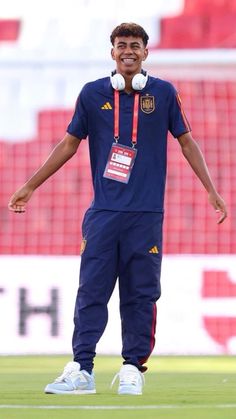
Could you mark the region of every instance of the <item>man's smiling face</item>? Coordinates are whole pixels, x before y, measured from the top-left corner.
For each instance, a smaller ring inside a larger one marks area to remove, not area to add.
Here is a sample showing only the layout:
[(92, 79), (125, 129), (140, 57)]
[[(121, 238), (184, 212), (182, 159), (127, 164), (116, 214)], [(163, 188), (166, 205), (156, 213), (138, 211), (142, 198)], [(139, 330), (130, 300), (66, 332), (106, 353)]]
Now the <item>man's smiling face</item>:
[(138, 37), (127, 37), (121, 36), (123, 37), (115, 37), (114, 45), (111, 51), (112, 59), (116, 61), (117, 66), (116, 71), (123, 75), (134, 75), (141, 72), (142, 63), (146, 58), (148, 54), (148, 49), (145, 47), (142, 39)]

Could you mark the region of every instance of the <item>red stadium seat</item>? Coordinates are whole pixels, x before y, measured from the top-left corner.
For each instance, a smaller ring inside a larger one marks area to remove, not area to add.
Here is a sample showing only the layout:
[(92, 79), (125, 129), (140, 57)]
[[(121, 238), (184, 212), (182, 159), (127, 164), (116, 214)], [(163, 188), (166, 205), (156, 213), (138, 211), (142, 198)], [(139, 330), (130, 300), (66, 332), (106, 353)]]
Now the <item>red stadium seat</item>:
[(236, 48), (236, 12), (232, 13), (225, 13), (221, 15), (213, 15), (209, 16), (209, 47), (220, 48)]
[(236, 20), (236, 0), (186, 0), (183, 12), (180, 16), (161, 19), (161, 40), (157, 48), (236, 48), (236, 42), (235, 24)]
[(208, 30), (208, 22), (205, 17), (199, 16), (183, 16), (172, 18), (166, 18), (161, 21), (161, 42), (158, 48), (200, 48), (204, 46), (207, 42)]
[(21, 23), (20, 20), (4, 19), (0, 19), (0, 42), (3, 41), (15, 41), (17, 40), (19, 36)]
[(230, 11), (230, 12), (235, 10), (236, 6), (236, 4), (235, 0), (185, 0), (184, 9), (184, 15), (196, 15), (200, 16), (207, 15), (217, 15), (215, 14), (221, 15)]

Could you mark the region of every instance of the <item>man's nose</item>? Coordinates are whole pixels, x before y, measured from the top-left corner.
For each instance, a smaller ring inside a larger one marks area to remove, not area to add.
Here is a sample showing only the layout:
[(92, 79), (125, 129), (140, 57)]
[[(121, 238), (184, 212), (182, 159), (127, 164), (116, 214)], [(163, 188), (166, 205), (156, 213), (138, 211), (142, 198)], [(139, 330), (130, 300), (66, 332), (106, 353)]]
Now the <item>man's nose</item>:
[(127, 45), (126, 46), (124, 52), (127, 54), (132, 54), (133, 51), (131, 46)]

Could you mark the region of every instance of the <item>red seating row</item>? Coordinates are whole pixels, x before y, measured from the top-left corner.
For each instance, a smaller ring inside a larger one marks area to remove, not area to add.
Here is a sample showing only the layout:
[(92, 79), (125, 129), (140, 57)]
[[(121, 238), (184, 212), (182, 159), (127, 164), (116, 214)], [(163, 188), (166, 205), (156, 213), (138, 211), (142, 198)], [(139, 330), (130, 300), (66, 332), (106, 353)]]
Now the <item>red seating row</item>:
[[(191, 122), (194, 137), (199, 141), (217, 186), (227, 201), (230, 215), (229, 219), (220, 227), (216, 225), (217, 216), (208, 202), (207, 194), (181, 154), (177, 140), (170, 137), (168, 143), (168, 170), (164, 232), (164, 253), (236, 253), (236, 215), (234, 209), (236, 205), (236, 144), (234, 140), (236, 132), (235, 105), (236, 101), (236, 82), (230, 81), (191, 80), (185, 81), (173, 81), (181, 94), (186, 112)], [(42, 186), (33, 196), (25, 215), (12, 214), (7, 209), (7, 203), (10, 195), (44, 160), (54, 145), (64, 134), (67, 124), (71, 117), (71, 111), (56, 110), (40, 112), (39, 117), (38, 136), (34, 140), (23, 143), (12, 144), (0, 141), (0, 210), (2, 222), (0, 232), (0, 254), (79, 254), (81, 238), (81, 224), (84, 212), (93, 196), (90, 172), (87, 142), (83, 141), (78, 150), (79, 157), (75, 156), (57, 173)]]
[(212, 15), (202, 14), (204, 15), (182, 15), (178, 17), (166, 18), (161, 21), (161, 40), (159, 45), (156, 46), (159, 48), (236, 48), (236, 33), (235, 29), (236, 21), (236, 10), (234, 13)]
[(234, 0), (185, 0), (184, 9), (184, 14), (187, 15), (209, 15), (207, 16), (214, 15), (224, 15), (224, 14), (236, 12), (236, 1)]

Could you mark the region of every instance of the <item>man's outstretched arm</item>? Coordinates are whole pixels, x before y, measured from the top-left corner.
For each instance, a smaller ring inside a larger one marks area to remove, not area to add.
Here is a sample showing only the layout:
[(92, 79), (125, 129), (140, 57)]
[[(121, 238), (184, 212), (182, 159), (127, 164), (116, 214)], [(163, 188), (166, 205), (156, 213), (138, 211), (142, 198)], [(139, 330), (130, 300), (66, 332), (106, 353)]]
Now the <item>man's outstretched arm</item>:
[(179, 143), (181, 147), (183, 155), (186, 158), (193, 170), (204, 186), (208, 194), (209, 201), (216, 211), (221, 213), (220, 217), (217, 222), (220, 224), (226, 219), (227, 215), (227, 210), (226, 205), (222, 197), (218, 193), (211, 178), (208, 168), (203, 155), (200, 148), (196, 142), (193, 138), (190, 132), (184, 134), (178, 138)]
[(77, 138), (67, 133), (63, 139), (57, 144), (41, 167), (32, 175), (29, 180), (12, 195), (9, 202), (8, 207), (11, 211), (20, 213), (25, 212), (26, 204), (29, 200), (35, 189), (37, 188), (53, 174), (69, 160), (76, 152), (81, 141)]

